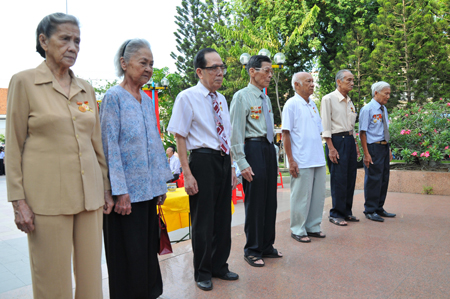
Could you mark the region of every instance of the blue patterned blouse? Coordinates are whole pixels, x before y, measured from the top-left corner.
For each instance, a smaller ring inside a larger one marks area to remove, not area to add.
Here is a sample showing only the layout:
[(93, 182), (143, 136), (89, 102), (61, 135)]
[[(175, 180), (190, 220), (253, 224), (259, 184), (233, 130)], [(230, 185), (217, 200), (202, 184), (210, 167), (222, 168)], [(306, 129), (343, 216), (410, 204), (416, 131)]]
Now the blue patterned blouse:
[(157, 127), (155, 112), (151, 98), (141, 91), (141, 105), (130, 93), (120, 86), (116, 86), (109, 89), (103, 99), (100, 111), (100, 119), (102, 131), (102, 141), (106, 159), (109, 169), (109, 175), (113, 195), (129, 194), (132, 203), (147, 201), (167, 192), (166, 182), (172, 178), (170, 169)]

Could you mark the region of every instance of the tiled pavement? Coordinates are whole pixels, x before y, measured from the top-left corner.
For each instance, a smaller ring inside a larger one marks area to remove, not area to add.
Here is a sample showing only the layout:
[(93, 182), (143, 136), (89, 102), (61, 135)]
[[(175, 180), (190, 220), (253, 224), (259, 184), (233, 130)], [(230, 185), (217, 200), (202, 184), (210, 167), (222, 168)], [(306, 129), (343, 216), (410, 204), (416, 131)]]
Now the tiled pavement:
[[(345, 298), (450, 298), (450, 216), (450, 196), (389, 193), (385, 208), (390, 212), (397, 213), (397, 217), (381, 223), (373, 222), (363, 218), (363, 193), (357, 192), (354, 199), (354, 214), (362, 219), (360, 223), (351, 223), (346, 227), (339, 227), (328, 222), (327, 215), (332, 199), (326, 198), (322, 229), (328, 236), (324, 239), (313, 239), (311, 243), (298, 243), (290, 237), (289, 222), (289, 187), (278, 191), (279, 203), (277, 222), (277, 237), (275, 245), (285, 256), (280, 259), (266, 259), (266, 266), (262, 268), (251, 268), (243, 259), (243, 248), (245, 241), (243, 230), (243, 203), (238, 201), (233, 219), (232, 240), (232, 251), (229, 259), (230, 269), (240, 275), (239, 281), (231, 282), (213, 279), (214, 291), (204, 292), (197, 289), (193, 280), (192, 253), (189, 241), (174, 245), (174, 254), (160, 257), (163, 277), (165, 298)], [(0, 178), (0, 298), (32, 298), (30, 282), (26, 237), (16, 229), (13, 221), (11, 205), (6, 203), (4, 178)], [(103, 263), (104, 281), (104, 298), (108, 298), (106, 267)]]

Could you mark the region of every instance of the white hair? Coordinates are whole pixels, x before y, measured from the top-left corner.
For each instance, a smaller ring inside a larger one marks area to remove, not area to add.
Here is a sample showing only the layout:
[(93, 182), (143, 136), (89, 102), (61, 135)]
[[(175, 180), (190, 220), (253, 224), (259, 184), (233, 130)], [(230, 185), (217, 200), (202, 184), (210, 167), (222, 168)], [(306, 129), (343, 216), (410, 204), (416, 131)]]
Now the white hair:
[(116, 54), (114, 61), (117, 76), (121, 78), (124, 74), (124, 70), (123, 70), (120, 62), (120, 58), (123, 57), (126, 63), (128, 63), (131, 57), (142, 48), (148, 48), (151, 52), (151, 48), (150, 45), (148, 41), (144, 39), (139, 39), (135, 38), (137, 39), (130, 39), (123, 42)]
[(344, 79), (346, 71), (347, 72), (351, 74), (352, 74), (350, 70), (346, 69), (343, 69), (338, 71), (335, 77), (336, 87), (337, 89), (338, 87), (337, 80), (341, 80), (342, 81)]
[(383, 81), (381, 81), (374, 83), (371, 87), (372, 93), (372, 97), (374, 97), (375, 93), (376, 92), (380, 92), (385, 88), (390, 87), (390, 83), (389, 85), (388, 83)]
[(297, 72), (296, 74), (295, 72), (292, 78), (292, 82), (291, 82), (294, 92), (295, 90), (295, 82), (297, 82), (302, 86), (303, 86), (303, 82), (300, 80), (298, 80), (297, 76), (302, 72)]

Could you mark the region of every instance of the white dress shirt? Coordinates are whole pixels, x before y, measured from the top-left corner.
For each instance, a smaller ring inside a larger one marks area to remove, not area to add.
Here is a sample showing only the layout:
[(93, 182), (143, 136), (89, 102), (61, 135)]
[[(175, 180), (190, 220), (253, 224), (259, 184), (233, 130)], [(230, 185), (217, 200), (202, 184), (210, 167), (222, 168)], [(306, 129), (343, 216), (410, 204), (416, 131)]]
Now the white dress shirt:
[(290, 132), (291, 149), (293, 157), (299, 168), (305, 168), (320, 167), (325, 165), (325, 159), (321, 136), (320, 134), (323, 130), (322, 123), (318, 110), (314, 102), (310, 99), (308, 104), (297, 92), (294, 97), (290, 98), (283, 107), (282, 117), (282, 130), (286, 130)]
[[(173, 134), (178, 134), (186, 138), (186, 144), (187, 150), (191, 150), (201, 148), (208, 148), (216, 150), (220, 150), (220, 143), (214, 118), (212, 99), (209, 95), (210, 91), (199, 82), (196, 86), (187, 89), (181, 92), (177, 97), (172, 111), (172, 115), (168, 127), (168, 131)], [(218, 100), (221, 110), (220, 112), (228, 144), (230, 144), (231, 127), (229, 111), (225, 97), (217, 91)]]
[(180, 174), (180, 169), (181, 165), (179, 159), (175, 155), (171, 155), (173, 156), (169, 158), (170, 167), (172, 174)]

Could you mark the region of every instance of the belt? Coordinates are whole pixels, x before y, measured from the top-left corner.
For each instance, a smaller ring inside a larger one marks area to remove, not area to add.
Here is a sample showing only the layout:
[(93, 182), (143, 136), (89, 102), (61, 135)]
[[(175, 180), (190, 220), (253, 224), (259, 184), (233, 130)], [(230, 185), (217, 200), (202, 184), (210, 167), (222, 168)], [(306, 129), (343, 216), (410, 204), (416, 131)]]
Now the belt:
[(263, 142), (267, 142), (269, 143), (266, 137), (249, 137), (251, 138), (246, 138), (245, 141), (256, 141)]
[(389, 143), (385, 141), (380, 141), (378, 142), (374, 142), (371, 144), (377, 144), (386, 145)]
[(337, 136), (346, 136), (353, 135), (353, 131), (351, 130), (352, 131), (347, 131), (338, 133), (332, 134), (332, 137)]
[(210, 154), (214, 154), (223, 156), (227, 155), (224, 151), (220, 150), (215, 150), (208, 148), (197, 148), (199, 149), (195, 149), (191, 150), (191, 153), (199, 153)]

